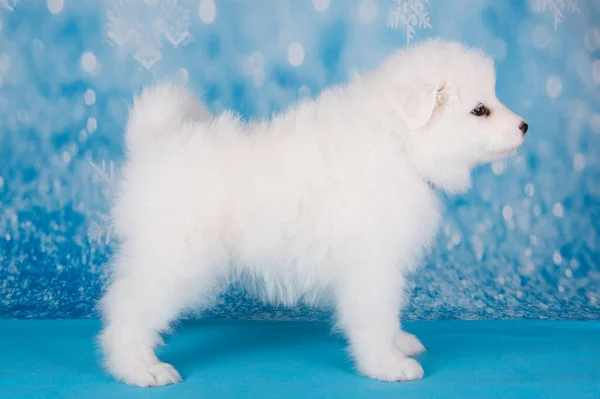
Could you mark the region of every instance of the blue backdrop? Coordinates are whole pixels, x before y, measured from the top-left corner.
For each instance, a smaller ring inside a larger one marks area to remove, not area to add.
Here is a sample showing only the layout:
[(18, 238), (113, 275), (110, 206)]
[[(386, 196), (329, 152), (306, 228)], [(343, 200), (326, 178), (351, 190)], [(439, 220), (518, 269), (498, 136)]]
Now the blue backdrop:
[[(374, 65), (396, 49), (430, 36), (456, 39), (485, 49), (497, 60), (499, 97), (531, 124), (527, 142), (517, 157), (476, 170), (474, 189), (464, 197), (447, 199), (449, 210), (437, 243), (422, 272), (416, 275), (408, 319), (473, 318), (600, 318), (600, 274), (598, 240), (600, 225), (600, 0), (487, 1), (483, 0), (396, 0), (380, 1), (304, 0), (217, 1), (209, 0), (0, 0), (0, 317), (90, 317), (101, 288), (103, 265), (110, 255), (111, 233), (106, 227), (109, 200), (122, 157), (123, 127), (133, 91), (164, 76), (192, 84), (215, 112), (231, 107), (247, 117), (264, 116), (304, 96), (315, 96), (322, 90)], [(322, 318), (327, 314), (319, 310), (268, 308), (231, 290), (208, 315), (224, 317), (283, 318)]]

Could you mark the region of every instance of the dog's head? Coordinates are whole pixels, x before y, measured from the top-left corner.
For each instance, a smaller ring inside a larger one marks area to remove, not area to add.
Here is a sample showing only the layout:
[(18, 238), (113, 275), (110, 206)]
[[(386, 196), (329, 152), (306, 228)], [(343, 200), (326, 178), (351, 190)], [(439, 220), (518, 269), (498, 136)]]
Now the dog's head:
[(495, 95), (495, 72), (493, 61), (483, 53), (452, 42), (429, 41), (395, 55), (384, 64), (384, 74), (379, 76), (395, 77), (385, 83), (392, 111), (403, 126), (399, 131), (408, 155), (419, 172), (430, 182), (449, 192), (462, 192), (470, 187), (470, 171), (477, 165), (500, 160), (514, 154), (523, 142), (528, 127), (525, 121), (502, 104)]

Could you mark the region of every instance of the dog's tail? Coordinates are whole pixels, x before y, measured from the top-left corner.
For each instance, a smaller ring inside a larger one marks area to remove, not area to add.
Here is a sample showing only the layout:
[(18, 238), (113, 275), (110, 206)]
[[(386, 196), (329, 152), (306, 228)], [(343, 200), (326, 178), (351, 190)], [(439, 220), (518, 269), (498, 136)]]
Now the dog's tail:
[(129, 112), (129, 117), (125, 132), (125, 142), (127, 150), (131, 153), (159, 147), (164, 137), (178, 133), (183, 123), (187, 121), (200, 121), (212, 119), (210, 111), (201, 103), (197, 99), (190, 89), (186, 86), (168, 83), (162, 83), (157, 85), (145, 88), (140, 95), (134, 98), (134, 103)]

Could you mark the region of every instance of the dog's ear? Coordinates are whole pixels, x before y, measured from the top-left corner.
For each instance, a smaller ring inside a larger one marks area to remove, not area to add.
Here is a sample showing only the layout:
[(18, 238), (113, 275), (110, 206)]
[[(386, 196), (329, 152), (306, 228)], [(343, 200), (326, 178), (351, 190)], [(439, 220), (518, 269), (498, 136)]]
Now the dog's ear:
[(414, 81), (410, 86), (402, 90), (395, 106), (395, 108), (406, 125), (410, 130), (418, 129), (426, 125), (432, 116), (435, 109), (443, 99), (443, 85), (437, 86), (432, 86), (422, 85)]

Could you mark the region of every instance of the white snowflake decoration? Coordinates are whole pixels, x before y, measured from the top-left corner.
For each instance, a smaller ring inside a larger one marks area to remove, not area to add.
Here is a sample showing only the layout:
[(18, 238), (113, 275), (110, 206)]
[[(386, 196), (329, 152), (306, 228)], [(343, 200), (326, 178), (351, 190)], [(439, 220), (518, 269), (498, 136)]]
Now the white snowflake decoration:
[[(100, 184), (103, 185), (102, 190), (103, 195), (108, 202), (111, 203), (116, 189), (117, 181), (117, 176), (114, 163), (111, 161), (107, 164), (104, 160), (98, 165), (91, 161), (89, 163), (93, 171), (93, 179)], [(112, 238), (112, 228), (110, 215), (107, 211), (96, 213), (92, 219), (89, 235), (90, 240), (100, 244), (108, 245)]]
[(388, 19), (387, 26), (393, 28), (401, 28), (406, 31), (406, 36), (407, 44), (408, 46), (416, 33), (416, 28), (423, 28), (421, 29), (431, 28), (429, 16), (426, 10), (426, 5), (429, 0), (393, 0), (394, 4), (388, 15)]
[(177, 0), (109, 0), (106, 12), (107, 21), (106, 28), (106, 35), (110, 42), (118, 47), (127, 48), (133, 53), (133, 57), (146, 69), (151, 69), (162, 57), (161, 48), (165, 40), (175, 48), (188, 44), (193, 38), (189, 31), (189, 20), (190, 10), (180, 5)]
[(554, 17), (554, 26), (556, 32), (558, 24), (562, 22), (565, 12), (579, 12), (578, 4), (578, 0), (534, 0), (533, 7), (533, 11), (537, 13), (548, 12), (552, 12)]
[(16, 7), (20, 0), (0, 0), (0, 7), (3, 8), (4, 8), (10, 11), (14, 11), (15, 7)]
[(155, 22), (155, 26), (165, 39), (175, 48), (189, 43), (192, 39), (192, 37), (188, 30), (189, 24), (189, 12), (185, 9), (178, 5), (177, 0), (163, 0), (162, 7), (161, 17)]
[(106, 28), (106, 35), (111, 43), (119, 47), (123, 47), (130, 42), (138, 39), (138, 31), (137, 22), (133, 24), (128, 19), (123, 17), (124, 14), (136, 15), (135, 4), (130, 1), (126, 1), (120, 0), (114, 4), (113, 8), (107, 9), (106, 14), (107, 21)]

